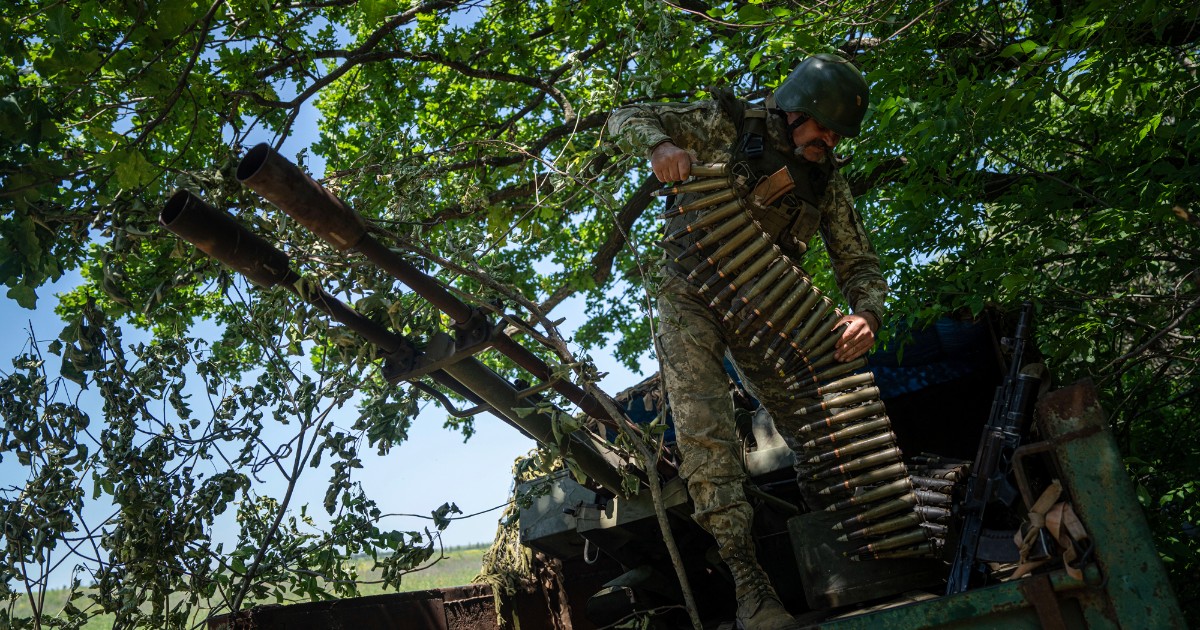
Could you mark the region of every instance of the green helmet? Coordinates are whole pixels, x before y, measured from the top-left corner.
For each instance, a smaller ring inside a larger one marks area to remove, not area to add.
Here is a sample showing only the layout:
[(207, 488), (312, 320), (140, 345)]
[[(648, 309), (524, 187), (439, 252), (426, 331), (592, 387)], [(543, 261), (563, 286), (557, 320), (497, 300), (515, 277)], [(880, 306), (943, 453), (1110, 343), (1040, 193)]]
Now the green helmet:
[(774, 99), (777, 107), (786, 112), (797, 112), (809, 115), (822, 125), (845, 137), (858, 136), (868, 104), (869, 88), (861, 72), (847, 60), (835, 54), (823, 53), (808, 58), (798, 65), (774, 92)]

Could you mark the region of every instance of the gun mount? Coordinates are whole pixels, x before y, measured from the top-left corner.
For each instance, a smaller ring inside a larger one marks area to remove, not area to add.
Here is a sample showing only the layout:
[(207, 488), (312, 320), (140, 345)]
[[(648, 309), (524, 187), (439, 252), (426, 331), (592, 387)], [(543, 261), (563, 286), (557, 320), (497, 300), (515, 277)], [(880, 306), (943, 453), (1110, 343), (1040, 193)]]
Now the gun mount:
[[(630, 416), (659, 412), (636, 391), (626, 396), (625, 415), (611, 413), (598, 395), (555, 375), (549, 365), (513, 339), (482, 310), (465, 304), (449, 289), (373, 237), (361, 216), (264, 144), (251, 150), (238, 168), (238, 179), (342, 253), (360, 253), (452, 319), (451, 330), (420, 344), (371, 321), (291, 269), (288, 256), (187, 191), (174, 195), (159, 218), (166, 228), (264, 288), (283, 287), (380, 349), (385, 377), (393, 383), (427, 378), (476, 405), (455, 414), (489, 412), (532, 438), (567, 451), (590, 480), (582, 485), (564, 473), (536, 481), (547, 489), (520, 516), (522, 543), (561, 563), (567, 582), (561, 605), (546, 618), (522, 617), (522, 627), (603, 627), (644, 616), (654, 628), (683, 627), (680, 580), (674, 576), (649, 492), (623, 492), (626, 479), (661, 479), (663, 503), (703, 620), (715, 628), (732, 618), (732, 583), (715, 557), (713, 540), (692, 522), (686, 488), (670, 458), (660, 458), (657, 470), (645, 470), (601, 435), (585, 428), (557, 438), (550, 412), (528, 412), (530, 398), (550, 388), (608, 427), (638, 432)], [(951, 557), (905, 558), (905, 549), (928, 549), (925, 540), (901, 541), (871, 559), (848, 559), (846, 540), (863, 533), (845, 530), (824, 509), (805, 513), (792, 470), (796, 455), (782, 442), (769, 416), (747, 405), (744, 462), (753, 482), (746, 490), (758, 505), (755, 528), (760, 560), (789, 609), (815, 628), (954, 627), (982, 623), (1063, 628), (1183, 627), (1182, 619), (1091, 386), (1082, 383), (1041, 397), (1031, 423), (1020, 421), (1027, 438), (1004, 450), (1006, 471), (989, 476), (1013, 481), (1020, 494), (1004, 509), (989, 509), (987, 522), (977, 518), (969, 570), (957, 572), (950, 594), (944, 595)], [(914, 438), (939, 401), (912, 404), (900, 397), (888, 402), (902, 446), (909, 452), (922, 452), (924, 443)], [(370, 598), (370, 607), (417, 606), (430, 627), (488, 627), (485, 615), (475, 615), (470, 625), (454, 625), (448, 612), (435, 621), (429, 598), (404, 597), (386, 601)], [(513, 385), (475, 356), (488, 349), (507, 355), (538, 382), (531, 387)], [(1052, 509), (1072, 510), (1080, 526), (1073, 532), (1044, 532), (1042, 515)], [(908, 460), (931, 470), (964, 470), (962, 460), (925, 455)], [(963, 503), (963, 488), (947, 475), (940, 486), (953, 506), (924, 506), (945, 512)], [(963, 407), (944, 412), (969, 434), (984, 424)], [(407, 614), (390, 609), (364, 627), (401, 627), (386, 621)], [(950, 521), (945, 540), (960, 540), (961, 520)], [(216, 618), (211, 627), (239, 627), (235, 620)], [(268, 628), (275, 613), (267, 611), (254, 622)], [(340, 619), (326, 615), (321, 627), (340, 627)], [(866, 498), (860, 492), (838, 502), (847, 505)], [(905, 419), (905, 406), (917, 406), (916, 420)], [(1033, 512), (1039, 526), (1020, 525)], [(984, 559), (999, 569), (980, 571)], [(482, 596), (474, 590), (458, 602)]]

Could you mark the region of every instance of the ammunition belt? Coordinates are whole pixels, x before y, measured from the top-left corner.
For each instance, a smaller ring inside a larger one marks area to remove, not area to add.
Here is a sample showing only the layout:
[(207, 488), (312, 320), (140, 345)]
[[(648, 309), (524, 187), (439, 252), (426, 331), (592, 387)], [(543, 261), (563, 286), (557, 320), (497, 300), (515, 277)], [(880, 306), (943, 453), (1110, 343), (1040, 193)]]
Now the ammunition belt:
[(841, 364), (832, 357), (843, 327), (834, 328), (844, 313), (812, 283), (811, 278), (774, 243), (774, 236), (765, 232), (753, 216), (791, 189), (786, 171), (748, 183), (745, 168), (737, 164), (693, 165), (693, 180), (657, 193), (699, 196), (661, 215), (672, 226), (663, 243), (677, 269), (682, 269), (733, 338), (751, 348), (761, 347), (764, 364), (772, 366), (798, 406), (793, 412), (803, 444), (796, 451), (801, 489), (811, 507), (847, 514), (833, 529), (845, 531), (839, 540), (861, 542), (849, 555), (859, 560), (927, 556), (940, 552), (950, 514), (950, 491), (959, 473), (930, 469), (930, 476), (912, 475), (902, 456), (871, 372), (853, 373), (867, 366), (865, 357)]

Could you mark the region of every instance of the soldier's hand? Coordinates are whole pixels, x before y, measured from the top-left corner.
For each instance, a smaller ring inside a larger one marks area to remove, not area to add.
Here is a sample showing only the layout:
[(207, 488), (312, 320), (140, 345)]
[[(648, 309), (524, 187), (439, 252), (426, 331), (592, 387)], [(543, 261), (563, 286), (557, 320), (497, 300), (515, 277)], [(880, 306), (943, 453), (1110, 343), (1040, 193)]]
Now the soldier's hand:
[(863, 315), (854, 314), (845, 316), (834, 325), (834, 329), (840, 326), (845, 325), (842, 335), (835, 344), (834, 358), (841, 362), (851, 361), (861, 356), (870, 350), (875, 340), (875, 328), (878, 324), (874, 317), (867, 317)]
[(689, 153), (668, 140), (656, 146), (653, 150), (650, 158), (652, 170), (659, 181), (664, 183), (687, 180), (691, 173), (692, 158)]

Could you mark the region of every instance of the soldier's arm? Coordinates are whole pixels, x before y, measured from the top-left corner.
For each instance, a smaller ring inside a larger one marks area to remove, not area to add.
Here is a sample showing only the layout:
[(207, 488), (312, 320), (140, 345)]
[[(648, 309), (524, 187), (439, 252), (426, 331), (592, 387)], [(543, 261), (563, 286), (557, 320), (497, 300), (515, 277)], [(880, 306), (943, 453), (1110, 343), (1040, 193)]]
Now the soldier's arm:
[(856, 317), (846, 318), (847, 329), (838, 345), (837, 359), (848, 361), (866, 352), (874, 342), (874, 334), (882, 322), (885, 314), (884, 303), (888, 288), (880, 270), (879, 260), (860, 217), (854, 207), (848, 184), (840, 174), (835, 173), (829, 184), (829, 193), (823, 205), (820, 229), (828, 251), (835, 277), (842, 292), (850, 303)]
[(652, 169), (660, 181), (679, 181), (689, 177), (692, 162), (714, 161), (715, 153), (728, 150), (728, 138), (734, 133), (734, 126), (715, 101), (701, 101), (694, 103), (670, 103), (627, 106), (616, 110), (609, 119), (608, 130), (620, 148), (627, 153), (644, 155), (650, 159)]

